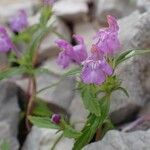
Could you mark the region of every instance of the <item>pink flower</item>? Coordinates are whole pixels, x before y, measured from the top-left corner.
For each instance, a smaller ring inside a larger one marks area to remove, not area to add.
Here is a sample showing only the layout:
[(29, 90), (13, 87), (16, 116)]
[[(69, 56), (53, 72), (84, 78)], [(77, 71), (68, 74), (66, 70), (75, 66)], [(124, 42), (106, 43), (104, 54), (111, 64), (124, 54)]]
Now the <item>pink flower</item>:
[(73, 61), (79, 64), (87, 58), (87, 53), (83, 38), (82, 37), (78, 35), (74, 35), (73, 37), (75, 38), (78, 43), (76, 46), (73, 46), (68, 42), (64, 40), (60, 39), (56, 41), (56, 44), (62, 49), (62, 53), (61, 51), (58, 57), (58, 61), (57, 59), (58, 64), (62, 66), (64, 68), (68, 67), (71, 62)]
[(51, 5), (51, 6), (58, 0), (43, 0), (44, 5)]
[(94, 44), (98, 46), (99, 52), (103, 52), (105, 56), (106, 55), (112, 55), (117, 52), (120, 48), (120, 43), (118, 37), (118, 32), (119, 28), (118, 24), (116, 20), (113, 16), (107, 16), (107, 18), (109, 26), (108, 28), (100, 29), (97, 34), (94, 38)]
[(88, 58), (83, 63), (83, 68), (81, 74), (81, 78), (85, 84), (94, 84), (98, 85), (103, 83), (106, 79), (107, 76), (112, 74), (113, 72), (113, 70), (110, 65), (106, 62), (105, 58), (101, 59), (95, 54), (91, 54), (93, 55)]
[(28, 25), (27, 15), (25, 11), (23, 10), (19, 10), (15, 16), (11, 18), (10, 22), (10, 26), (13, 31), (19, 33), (17, 32), (22, 32)]
[(58, 124), (59, 124), (61, 120), (61, 116), (58, 114), (53, 114), (51, 120), (53, 123)]
[(5, 29), (6, 28), (0, 27), (0, 52), (5, 52), (5, 53), (11, 50), (12, 48), (13, 50), (13, 44)]

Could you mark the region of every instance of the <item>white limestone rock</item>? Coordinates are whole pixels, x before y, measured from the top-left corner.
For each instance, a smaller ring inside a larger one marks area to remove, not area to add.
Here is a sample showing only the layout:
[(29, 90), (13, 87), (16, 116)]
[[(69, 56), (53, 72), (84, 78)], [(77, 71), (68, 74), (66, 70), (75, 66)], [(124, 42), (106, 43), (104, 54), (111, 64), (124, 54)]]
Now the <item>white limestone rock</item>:
[(88, 11), (88, 6), (85, 2), (81, 1), (73, 1), (67, 0), (64, 0), (56, 2), (53, 8), (53, 10), (56, 16), (60, 17), (68, 21), (69, 21), (73, 22), (79, 20), (83, 20), (86, 16), (87, 18), (87, 14), (89, 10)]
[(128, 133), (121, 132), (113, 130), (111, 131), (109, 131), (102, 140), (94, 143), (90, 144), (83, 148), (83, 150), (149, 150), (150, 146), (150, 130), (148, 131), (139, 131)]

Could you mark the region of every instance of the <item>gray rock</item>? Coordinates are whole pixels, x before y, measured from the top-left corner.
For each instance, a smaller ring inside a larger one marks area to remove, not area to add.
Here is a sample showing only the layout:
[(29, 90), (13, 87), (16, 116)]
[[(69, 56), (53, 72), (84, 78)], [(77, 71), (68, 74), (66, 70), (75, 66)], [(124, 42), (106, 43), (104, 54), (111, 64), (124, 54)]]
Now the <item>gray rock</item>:
[[(49, 129), (44, 129), (33, 126), (31, 131), (28, 136), (23, 146), (22, 150), (46, 150), (51, 149), (54, 143), (60, 135), (61, 133), (56, 134), (57, 130)], [(55, 146), (55, 150), (61, 150), (59, 149), (66, 150), (70, 150), (72, 149), (73, 141), (73, 140), (66, 138), (63, 137), (58, 143), (56, 147)]]
[(1, 145), (4, 141), (9, 144), (8, 145), (11, 149), (12, 150), (18, 150), (19, 149), (19, 145), (17, 140), (13, 135), (12, 137), (11, 131), (12, 133), (11, 129), (12, 130), (11, 126), (13, 126), (8, 124), (9, 123), (4, 122), (0, 122), (0, 148), (1, 146)]
[(81, 130), (85, 124), (86, 122), (87, 117), (89, 113), (84, 107), (81, 97), (79, 93), (76, 93), (74, 99), (73, 99), (71, 104), (69, 108), (70, 120), (71, 124), (78, 130)]
[[(38, 96), (38, 97), (47, 102), (51, 104), (62, 108), (66, 110), (68, 110), (68, 108), (72, 100), (74, 95), (75, 83), (75, 79), (70, 77), (69, 79), (69, 77), (62, 80), (57, 85), (53, 87), (43, 91), (36, 95)], [(37, 91), (38, 91), (44, 88), (60, 81), (60, 76), (54, 73), (49, 73), (51, 74), (45, 73), (43, 73), (36, 76), (37, 87)], [(27, 92), (28, 90), (28, 79), (23, 79), (19, 80), (19, 79), (15, 81), (13, 81), (17, 84), (25, 91)]]
[(82, 20), (86, 18), (87, 16), (88, 10), (88, 6), (85, 2), (81, 1), (73, 1), (67, 0), (64, 0), (56, 2), (53, 8), (55, 15), (64, 19), (68, 21), (72, 21), (73, 22), (77, 20)]
[(150, 100), (148, 100), (142, 108), (139, 113), (139, 117), (140, 116), (148, 115), (149, 117), (150, 113)]
[[(143, 106), (146, 101), (149, 97), (150, 89), (149, 87), (150, 83), (150, 71), (149, 69), (150, 61), (149, 59), (150, 55), (148, 54), (145, 55), (133, 58), (127, 61), (123, 64), (116, 70), (116, 74), (121, 78), (123, 82), (122, 84), (128, 91), (130, 96), (129, 98), (119, 92), (115, 92), (112, 97), (111, 106), (111, 117), (114, 123), (119, 123), (127, 119), (130, 119), (135, 112), (139, 110), (139, 108)], [(149, 29), (150, 26), (149, 13), (140, 14), (136, 12), (131, 15), (123, 19), (121, 19), (119, 23), (120, 27), (120, 32), (119, 34), (123, 50), (136, 49), (144, 49), (149, 48), (150, 34)]]
[(149, 150), (150, 146), (150, 130), (148, 131), (139, 131), (128, 133), (121, 132), (113, 130), (111, 131), (109, 131), (101, 141), (90, 144), (86, 146), (83, 150)]
[(150, 116), (148, 115), (143, 116), (138, 118), (134, 121), (124, 125), (121, 127), (120, 126), (121, 131), (128, 132), (136, 131), (143, 130), (149, 130), (150, 128)]
[[(73, 98), (75, 85), (74, 79), (70, 78), (65, 78), (67, 79), (63, 79), (56, 87), (43, 91), (43, 92), (38, 94), (39, 97), (51, 103), (61, 107), (67, 110)], [(37, 77), (37, 84), (38, 90), (39, 90), (43, 88), (59, 81), (61, 79), (49, 74), (43, 74)]]
[(119, 37), (122, 45), (122, 49), (124, 50), (131, 49), (145, 49), (150, 47), (150, 28), (150, 12), (148, 12), (141, 14), (139, 12), (135, 12), (130, 15), (129, 16), (119, 20), (119, 24), (120, 28), (119, 33)]
[(148, 11), (150, 10), (150, 0), (138, 0), (137, 2), (137, 6), (141, 12)]
[(97, 0), (96, 3), (96, 16), (100, 23), (106, 23), (106, 15), (112, 15), (118, 18), (120, 18), (127, 15), (131, 13), (134, 8), (134, 5), (132, 6), (129, 0)]
[(78, 68), (77, 67), (77, 65), (73, 63), (68, 66), (70, 67), (63, 69), (62, 68), (62, 67), (57, 64), (57, 60), (58, 56), (56, 57), (52, 57), (54, 58), (49, 59), (42, 64), (42, 67), (51, 71), (55, 73), (57, 77), (57, 75), (62, 75), (67, 72), (71, 70), (72, 69)]
[(40, 4), (40, 1), (38, 0), (34, 1), (36, 0), (28, 0), (24, 1), (24, 3), (21, 2), (23, 1), (17, 0), (12, 1), (10, 0), (2, 0), (0, 3), (0, 22), (7, 22), (14, 13), (15, 15), (16, 11), (18, 11), (20, 9), (25, 9), (27, 11), (28, 15), (32, 15), (34, 12), (35, 11), (36, 11)]
[(20, 90), (18, 86), (16, 86), (16, 84), (9, 82), (1, 82), (0, 85), (0, 96), (1, 94), (0, 99), (0, 121), (4, 121), (8, 123), (11, 127), (11, 133), (13, 136), (17, 136), (18, 126), (19, 121), (19, 117), (20, 109), (18, 103), (19, 98), (18, 95)]
[(93, 26), (90, 22), (78, 22), (74, 24), (74, 32), (75, 34), (79, 34), (79, 35), (83, 36), (85, 44), (86, 44), (88, 51), (90, 51), (92, 44), (93, 40), (92, 40), (96, 33), (96, 32)]
[[(146, 101), (149, 96), (149, 92), (144, 87), (143, 83), (147, 81), (147, 79), (144, 73), (144, 70), (147, 69), (150, 63), (149, 59), (149, 55), (145, 56), (141, 56), (133, 58), (123, 63), (116, 71), (116, 73), (123, 82), (122, 81), (122, 86), (127, 89), (128, 93), (129, 93), (129, 97), (126, 96), (126, 95), (119, 91), (115, 92), (112, 96), (111, 107), (111, 117), (114, 123), (119, 123), (127, 119), (133, 118), (132, 117), (132, 115), (142, 107)], [(143, 77), (143, 81), (142, 79)]]

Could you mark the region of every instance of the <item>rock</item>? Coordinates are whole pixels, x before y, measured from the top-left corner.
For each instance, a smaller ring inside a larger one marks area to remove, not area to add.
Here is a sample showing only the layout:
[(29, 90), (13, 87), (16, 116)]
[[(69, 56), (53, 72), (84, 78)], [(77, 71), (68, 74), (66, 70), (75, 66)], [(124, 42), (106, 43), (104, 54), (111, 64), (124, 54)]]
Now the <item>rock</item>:
[(17, 136), (18, 126), (20, 113), (20, 109), (18, 103), (19, 99), (21, 101), (18, 96), (19, 96), (20, 88), (13, 83), (9, 82), (1, 82), (0, 85), (0, 96), (1, 94), (0, 99), (0, 121), (4, 121), (8, 123), (11, 127), (11, 131), (12, 135)]
[(42, 64), (42, 67), (51, 71), (58, 75), (62, 75), (67, 72), (71, 70), (72, 69), (74, 69), (78, 67), (77, 65), (73, 63), (69, 65), (69, 67), (64, 69), (60, 68), (62, 67), (58, 65), (57, 62), (57, 57), (59, 56), (49, 59)]
[[(15, 84), (11, 82), (1, 81), (0, 84), (0, 121), (0, 140), (4, 139), (5, 140), (10, 144), (11, 150), (16, 150), (20, 147), (19, 146), (17, 139), (18, 133), (18, 128), (20, 116), (20, 108), (21, 107), (24, 107), (22, 106), (21, 105), (22, 101), (26, 100), (25, 97), (25, 95), (19, 87)], [(19, 103), (20, 105), (21, 106), (19, 108)]]
[(11, 132), (12, 128), (10, 127), (13, 126), (8, 124), (8, 123), (0, 121), (0, 147), (2, 143), (2, 142), (6, 141), (4, 142), (8, 143), (8, 145), (11, 149), (12, 150), (18, 150), (19, 149), (19, 145), (17, 140), (16, 137), (15, 137), (11, 134), (12, 130)]
[(131, 13), (131, 12), (134, 8), (134, 6), (132, 6), (129, 0), (124, 0), (126, 1), (122, 0), (98, 0), (100, 1), (96, 1), (96, 16), (100, 23), (106, 23), (106, 16), (108, 15), (112, 15), (118, 18), (120, 18), (127, 15)]
[[(53, 105), (60, 107), (65, 110), (68, 110), (68, 108), (72, 100), (74, 95), (75, 83), (75, 79), (70, 77), (66, 78), (64, 78), (61, 82), (52, 88), (50, 88), (44, 91), (40, 92), (37, 96), (43, 100)], [(60, 76), (54, 73), (43, 73), (36, 76), (37, 87), (37, 91), (38, 91), (48, 86), (50, 86), (60, 81)], [(14, 81), (17, 85), (19, 85), (26, 93), (28, 90), (28, 79), (18, 79)]]
[(150, 115), (150, 100), (148, 100), (142, 108), (139, 113), (139, 116)]
[(134, 113), (136, 113), (144, 104), (149, 96), (149, 92), (146, 91), (149, 89), (144, 88), (144, 87), (143, 83), (147, 81), (147, 79), (144, 73), (144, 70), (147, 69), (150, 64), (149, 57), (149, 55), (145, 56), (146, 55), (142, 56), (141, 56), (133, 58), (123, 63), (116, 71), (116, 73), (122, 81), (122, 87), (123, 87), (128, 91), (129, 95), (129, 97), (119, 91), (114, 92), (111, 99), (111, 119), (112, 119), (114, 123), (120, 123), (123, 121), (128, 120), (132, 118)]
[(119, 37), (122, 45), (122, 49), (124, 50), (133, 49), (146, 49), (150, 47), (150, 16), (150, 12), (146, 12), (142, 14), (138, 13), (140, 12), (135, 12), (130, 15), (129, 16), (119, 20), (119, 24), (120, 28), (119, 33)]
[(86, 146), (83, 150), (149, 150), (150, 144), (150, 139), (149, 141), (150, 135), (150, 130), (148, 131), (139, 131), (128, 133), (121, 132), (113, 130), (111, 131), (109, 131), (101, 141), (90, 144)]
[[(68, 108), (73, 98), (74, 94), (75, 83), (73, 78), (64, 78), (56, 87), (43, 91), (43, 92), (38, 94), (39, 97), (45, 100), (50, 103), (54, 104), (61, 107), (62, 108), (66, 110), (68, 110)], [(38, 90), (39, 90), (45, 87), (52, 85), (52, 84), (57, 82), (61, 79), (49, 74), (43, 74), (38, 76), (37, 77), (37, 84)]]
[[(57, 130), (49, 129), (44, 129), (33, 126), (32, 129), (27, 138), (22, 149), (23, 150), (46, 150), (51, 149), (54, 143), (60, 135), (61, 133), (56, 134)], [(61, 150), (59, 149), (66, 150), (71, 150), (73, 144), (73, 140), (66, 138), (63, 137), (58, 143), (56, 147), (55, 146), (55, 150)]]
[(73, 99), (71, 104), (69, 108), (70, 120), (71, 124), (73, 124), (73, 125), (77, 130), (81, 130), (85, 124), (86, 122), (87, 117), (89, 113), (84, 107), (81, 97), (79, 93), (76, 93), (74, 99)]
[[(125, 87), (128, 91), (130, 96), (129, 98), (119, 92), (114, 93), (112, 98), (111, 109), (111, 117), (114, 123), (119, 123), (127, 119), (131, 119), (134, 113), (139, 110), (139, 108), (143, 106), (146, 101), (149, 97), (150, 89), (149, 87), (150, 83), (150, 68), (149, 70), (150, 60), (149, 61), (150, 54), (145, 55), (133, 58), (130, 59), (120, 66), (116, 72), (119, 75), (123, 82), (123, 87)], [(149, 13), (140, 14), (136, 12), (131, 15), (119, 21), (120, 29), (120, 34), (119, 32), (121, 42), (122, 44), (123, 50), (136, 49), (145, 49), (150, 47), (149, 43), (150, 39), (150, 24)]]
[(8, 0), (2, 0), (0, 3), (0, 22), (8, 22), (8, 21), (12, 15), (14, 15), (16, 12), (17, 11), (20, 9), (25, 9), (27, 11), (28, 15), (30, 15), (34, 14), (35, 10), (36, 11), (40, 4), (40, 1), (39, 0), (33, 1), (35, 0), (28, 0), (24, 1), (24, 2), (23, 4), (21, 0), (12, 0), (14, 1)]
[(137, 6), (141, 12), (148, 11), (150, 10), (150, 0), (138, 0), (137, 2)]
[(92, 44), (93, 40), (92, 40), (96, 33), (96, 32), (93, 26), (90, 22), (77, 22), (76, 24), (75, 22), (74, 28), (74, 32), (75, 34), (79, 34), (79, 35), (83, 36), (85, 43), (87, 47), (88, 51), (90, 51)]
[(121, 127), (120, 128), (121, 131), (125, 132), (129, 132), (143, 130), (149, 130), (150, 128), (150, 116), (149, 115), (145, 115), (143, 116), (138, 118), (132, 122), (129, 123), (124, 125)]
[(73, 1), (67, 0), (64, 0), (56, 2), (53, 8), (55, 15), (64, 19), (68, 21), (74, 22), (78, 20), (84, 20), (87, 16), (88, 10), (88, 6), (85, 2), (81, 1)]

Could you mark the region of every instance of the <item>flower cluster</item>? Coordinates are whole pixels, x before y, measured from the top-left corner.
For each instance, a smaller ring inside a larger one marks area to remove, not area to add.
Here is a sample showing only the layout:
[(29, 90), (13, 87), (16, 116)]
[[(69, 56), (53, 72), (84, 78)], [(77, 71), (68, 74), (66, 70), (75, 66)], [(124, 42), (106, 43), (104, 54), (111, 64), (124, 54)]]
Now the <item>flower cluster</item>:
[(21, 32), (28, 26), (28, 22), (27, 15), (25, 11), (26, 10), (19, 10), (16, 15), (11, 18), (10, 22), (10, 26), (12, 30), (13, 31), (17, 33)]
[(79, 35), (75, 35), (73, 36), (76, 40), (79, 43), (75, 46), (73, 46), (68, 42), (64, 40), (60, 39), (56, 41), (56, 43), (62, 50), (60, 53), (57, 61), (59, 65), (60, 65), (64, 68), (68, 67), (71, 62), (74, 62), (84, 66), (82, 67), (81, 78), (85, 84), (101, 84), (106, 80), (107, 76), (111, 75), (113, 73), (113, 69), (107, 61), (107, 58), (111, 56), (117, 52), (120, 48), (120, 43), (118, 37), (118, 32), (119, 28), (118, 24), (116, 20), (113, 16), (107, 16), (107, 20), (109, 25), (107, 28), (100, 29), (97, 33), (95, 37), (93, 39), (93, 44), (91, 50), (91, 54), (88, 56), (85, 43), (84, 44), (84, 39), (80, 36)]
[(0, 26), (0, 52), (5, 52), (5, 53), (9, 51), (14, 48), (13, 44), (8, 34), (7, 35), (7, 31), (5, 30), (6, 29)]

